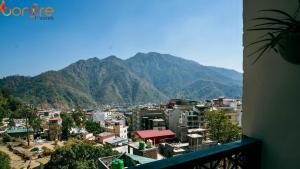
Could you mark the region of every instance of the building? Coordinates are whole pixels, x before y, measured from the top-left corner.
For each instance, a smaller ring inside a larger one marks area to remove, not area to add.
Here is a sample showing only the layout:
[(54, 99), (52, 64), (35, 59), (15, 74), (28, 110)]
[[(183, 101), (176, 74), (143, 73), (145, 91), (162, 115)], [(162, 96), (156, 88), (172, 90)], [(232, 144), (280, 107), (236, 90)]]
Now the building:
[(84, 133), (83, 135), (82, 133), (82, 138), (85, 140), (91, 140), (89, 141), (95, 140), (95, 135), (94, 137), (93, 133)]
[(194, 151), (198, 150), (202, 143), (203, 137), (202, 135), (196, 134), (188, 134), (187, 137), (189, 145), (189, 149), (192, 151)]
[(108, 132), (114, 133), (116, 137), (117, 136), (125, 139), (127, 139), (128, 130), (127, 132), (128, 127), (123, 125), (124, 124), (120, 124), (119, 122), (115, 122), (111, 124), (111, 126), (104, 127), (106, 128), (104, 129)]
[(230, 99), (226, 97), (222, 96), (216, 99), (211, 100), (209, 103), (211, 105), (211, 109), (214, 110), (223, 110), (230, 119), (232, 123), (236, 124), (240, 126), (242, 126), (241, 120), (242, 112), (242, 104), (241, 100), (237, 99)]
[(170, 130), (144, 130), (140, 131), (134, 131), (133, 133), (139, 137), (141, 139), (145, 141), (148, 140), (152, 140), (154, 144), (154, 145), (158, 143), (163, 139), (173, 138), (175, 137), (175, 133)]
[(27, 133), (28, 131), (29, 138), (31, 141), (34, 139), (33, 132), (34, 134), (34, 130), (31, 128), (27, 128), (29, 129), (22, 127), (20, 128), (10, 128), (6, 130), (7, 134), (11, 136), (12, 137), (18, 138), (18, 137), (22, 138), (26, 138), (27, 137)]
[(187, 129), (199, 128), (204, 126), (204, 110), (208, 108), (207, 106), (202, 105), (198, 105), (193, 101), (189, 102), (185, 101), (187, 102), (183, 102), (184, 104), (174, 104), (173, 106), (173, 110), (170, 111), (168, 115), (169, 123), (168, 128), (169, 126), (169, 129), (176, 133), (177, 137), (181, 137), (181, 133), (184, 129), (185, 132), (185, 127), (189, 128)]
[(100, 143), (105, 144), (106, 141), (110, 139), (115, 137), (115, 134), (110, 132), (102, 132), (104, 133), (96, 134), (95, 136), (95, 140)]
[(39, 117), (45, 121), (47, 121), (51, 118), (61, 117), (60, 116), (60, 111), (54, 110), (40, 110), (36, 113), (38, 113)]
[(59, 140), (61, 136), (61, 132), (60, 128), (62, 121), (63, 120), (59, 117), (52, 117), (48, 119), (48, 123), (49, 127), (48, 134), (50, 140)]
[(134, 108), (132, 112), (132, 126), (133, 130), (145, 130), (162, 129), (166, 129), (165, 116), (165, 111), (163, 108), (159, 107), (144, 107), (140, 108)]
[(129, 144), (128, 145), (128, 151), (129, 155), (131, 153), (135, 155), (141, 156), (153, 159), (157, 159), (158, 155), (157, 156), (158, 150), (155, 146), (153, 146), (149, 147), (145, 145), (143, 146), (141, 146), (141, 144), (145, 144), (145, 142), (134, 142)]
[(121, 146), (125, 144), (128, 144), (128, 139), (119, 137), (117, 136), (112, 137), (114, 138), (110, 138), (106, 140), (106, 144), (108, 144), (115, 147), (117, 146)]
[(176, 135), (178, 139), (182, 142), (187, 142), (188, 127), (183, 125), (182, 126), (178, 126), (177, 133)]
[(160, 154), (161, 154), (165, 157), (169, 158), (175, 156), (183, 154), (188, 152), (189, 149), (188, 148), (189, 144), (187, 143), (160, 143), (159, 146), (159, 150)]
[(149, 122), (149, 126), (147, 128), (154, 130), (166, 130), (166, 124), (164, 119), (160, 118), (156, 119), (150, 119)]
[(114, 160), (118, 160), (118, 159), (123, 161), (124, 165), (125, 168), (132, 167), (139, 165), (140, 165), (156, 161), (155, 159), (145, 157), (132, 154), (124, 153), (123, 154), (115, 156), (111, 156), (99, 158), (99, 164), (98, 162), (99, 169), (110, 169), (112, 168), (112, 164)]

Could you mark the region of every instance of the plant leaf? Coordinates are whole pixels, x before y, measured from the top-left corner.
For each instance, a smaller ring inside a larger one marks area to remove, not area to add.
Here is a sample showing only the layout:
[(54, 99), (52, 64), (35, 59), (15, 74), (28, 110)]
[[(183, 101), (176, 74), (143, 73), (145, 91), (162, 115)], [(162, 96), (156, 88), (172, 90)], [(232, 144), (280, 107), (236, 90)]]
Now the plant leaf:
[(271, 41), (273, 39), (267, 38), (269, 39), (264, 39), (253, 42), (245, 46), (246, 47), (252, 46), (252, 45), (263, 42), (267, 41)]
[(276, 9), (267, 9), (265, 10), (259, 10), (262, 12), (270, 12), (279, 13), (286, 16), (292, 20), (295, 20), (291, 15), (283, 11)]
[(264, 30), (281, 30), (282, 31), (287, 29), (285, 28), (250, 28), (246, 30), (251, 31)]
[(254, 61), (252, 64), (255, 64), (262, 56), (266, 51), (267, 50), (271, 48), (268, 46), (266, 47), (265, 47), (259, 55)]
[[(281, 19), (272, 18), (268, 17), (258, 17), (253, 19), (254, 20), (262, 20), (273, 21), (277, 23), (281, 23), (283, 25), (289, 25), (289, 26), (293, 24), (292, 20), (291, 22), (284, 21)], [(288, 21), (290, 21), (289, 19)]]
[(268, 48), (269, 46), (269, 44), (266, 44), (262, 46), (258, 49), (246, 56), (249, 57), (264, 49), (264, 48)]
[[(281, 23), (271, 22), (267, 23), (257, 24), (253, 26), (256, 27), (257, 27), (269, 25), (283, 25)], [(285, 26), (287, 26), (286, 24)]]

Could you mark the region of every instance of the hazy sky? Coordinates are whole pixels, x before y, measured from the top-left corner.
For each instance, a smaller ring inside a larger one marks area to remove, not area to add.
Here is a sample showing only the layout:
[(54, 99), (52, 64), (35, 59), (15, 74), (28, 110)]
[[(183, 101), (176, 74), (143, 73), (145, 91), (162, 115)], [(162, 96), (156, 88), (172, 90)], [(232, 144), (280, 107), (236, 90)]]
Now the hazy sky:
[(205, 65), (210, 65), (234, 69), (241, 72), (242, 68), (242, 0), (220, 0), (216, 1), (206, 0), (5, 0), (9, 7), (31, 5), (37, 1), (40, 7), (51, 6), (55, 9), (54, 20), (48, 21), (35, 21), (27, 17), (4, 17), (0, 12), (0, 77), (16, 74), (25, 75), (35, 75), (48, 70), (58, 70), (80, 59), (85, 59), (93, 57), (103, 58), (112, 55), (125, 59), (134, 55), (138, 52), (155, 52), (166, 53), (193, 60)]

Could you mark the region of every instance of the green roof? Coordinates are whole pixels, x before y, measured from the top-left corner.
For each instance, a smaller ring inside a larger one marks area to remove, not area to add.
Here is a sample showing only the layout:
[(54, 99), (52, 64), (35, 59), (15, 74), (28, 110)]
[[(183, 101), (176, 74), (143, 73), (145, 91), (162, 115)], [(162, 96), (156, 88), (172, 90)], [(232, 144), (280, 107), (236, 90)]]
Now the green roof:
[[(27, 129), (25, 128), (10, 128), (12, 129), (8, 129), (7, 132), (8, 134), (19, 133), (26, 133), (27, 131)], [(31, 132), (35, 131), (31, 128), (28, 128), (29, 133), (30, 132)]]
[(157, 161), (157, 160), (141, 156), (130, 154), (125, 154), (132, 159), (132, 160), (137, 161), (141, 164), (144, 164), (152, 162)]

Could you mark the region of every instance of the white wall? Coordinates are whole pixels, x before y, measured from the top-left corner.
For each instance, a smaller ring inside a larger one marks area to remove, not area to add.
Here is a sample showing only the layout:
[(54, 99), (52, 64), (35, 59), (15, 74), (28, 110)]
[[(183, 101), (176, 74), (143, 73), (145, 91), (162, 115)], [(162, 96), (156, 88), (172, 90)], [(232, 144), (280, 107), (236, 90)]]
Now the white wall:
[[(244, 49), (244, 78), (243, 101), (243, 115), (242, 119), (243, 129), (243, 134), (263, 140), (262, 164), (263, 168), (274, 169), (293, 168), (300, 168), (300, 81), (300, 66), (291, 64), (282, 59), (281, 57), (273, 52), (268, 52), (262, 59), (252, 66), (253, 57), (248, 58), (247, 56), (251, 51), (248, 49)], [(276, 8), (292, 13), (294, 12), (297, 6), (297, 0), (244, 0), (244, 46), (255, 40), (261, 34), (245, 32), (245, 29), (250, 27), (251, 23), (248, 21), (252, 18), (257, 17), (257, 11), (261, 9)]]

